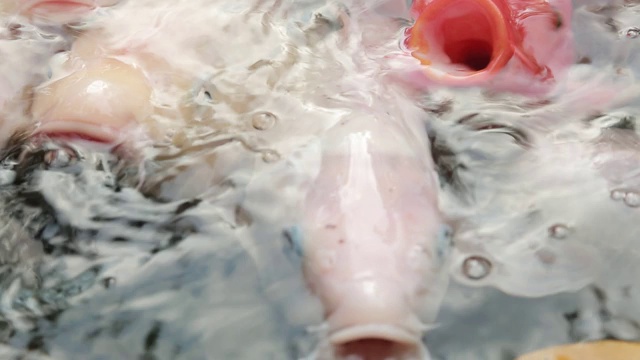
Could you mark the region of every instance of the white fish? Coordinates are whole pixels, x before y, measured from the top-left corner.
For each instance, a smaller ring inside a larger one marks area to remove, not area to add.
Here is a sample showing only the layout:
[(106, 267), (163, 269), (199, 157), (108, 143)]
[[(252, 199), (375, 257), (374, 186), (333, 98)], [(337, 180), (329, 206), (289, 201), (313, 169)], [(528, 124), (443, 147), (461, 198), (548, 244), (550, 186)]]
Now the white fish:
[[(359, 356), (363, 359), (422, 359), (428, 356), (420, 340), (426, 328), (423, 322), (433, 321), (447, 282), (444, 270), (449, 247), (450, 231), (438, 209), (437, 197), (438, 185), (430, 158), (428, 143), (420, 112), (398, 96), (399, 108), (415, 110), (394, 112), (395, 116), (360, 110), (345, 116), (345, 120), (327, 131), (321, 138), (321, 165), (303, 205), (301, 243), (306, 279), (311, 289), (321, 300), (325, 309), (327, 325), (327, 342), (335, 354), (341, 356)], [(389, 101), (391, 95), (386, 95), (384, 101)]]

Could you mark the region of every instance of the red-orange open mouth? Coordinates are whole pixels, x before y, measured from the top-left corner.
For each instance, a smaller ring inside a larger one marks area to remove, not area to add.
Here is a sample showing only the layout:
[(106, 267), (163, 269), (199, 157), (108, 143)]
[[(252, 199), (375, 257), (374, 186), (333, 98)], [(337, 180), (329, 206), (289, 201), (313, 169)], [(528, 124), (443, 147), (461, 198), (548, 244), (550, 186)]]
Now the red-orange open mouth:
[(509, 35), (509, 20), (504, 17), (503, 11), (492, 0), (435, 0), (426, 5), (410, 32), (408, 44), (413, 56), (419, 59), (426, 67), (425, 72), (432, 77), (450, 81), (462, 80), (467, 84), (474, 78), (481, 80), (494, 75), (507, 64), (514, 52)]
[(117, 130), (107, 126), (101, 126), (87, 122), (75, 121), (46, 121), (34, 133), (35, 136), (45, 136), (50, 138), (65, 139), (79, 139), (94, 142), (108, 144), (113, 143), (118, 138), (118, 134)]
[(38, 1), (32, 3), (27, 6), (26, 12), (33, 15), (44, 16), (56, 14), (73, 13), (75, 14), (87, 12), (94, 9), (96, 5), (91, 1), (80, 1), (58, 0), (44, 0)]

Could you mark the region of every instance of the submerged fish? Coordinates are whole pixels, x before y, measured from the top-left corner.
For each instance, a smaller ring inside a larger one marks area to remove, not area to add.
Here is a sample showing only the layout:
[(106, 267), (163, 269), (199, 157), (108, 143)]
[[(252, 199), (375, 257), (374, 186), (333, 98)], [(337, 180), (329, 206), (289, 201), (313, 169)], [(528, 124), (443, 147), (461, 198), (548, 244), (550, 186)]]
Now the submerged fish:
[(439, 211), (437, 198), (438, 184), (428, 152), (428, 141), (420, 120), (420, 114), (405, 111), (402, 119), (389, 119), (369, 113), (351, 117), (328, 131), (321, 140), (322, 158), (319, 172), (303, 204), (302, 247), (305, 275), (311, 289), (323, 302), (328, 328), (328, 340), (335, 355), (346, 358), (379, 359), (426, 359), (428, 355), (420, 339), (427, 327), (423, 322), (434, 321), (448, 278), (444, 271), (452, 234)]
[(572, 6), (571, 1), (561, 0), (550, 1), (532, 0), (419, 0), (414, 2), (411, 11), (416, 22), (408, 29), (405, 44), (413, 57), (417, 58), (423, 66), (421, 70), (413, 75), (432, 86), (437, 84), (449, 86), (471, 86), (480, 85), (497, 90), (515, 91), (532, 94), (549, 90), (564, 74), (569, 65), (574, 62), (571, 25)]
[(80, 69), (60, 78), (55, 78), (37, 88), (35, 92), (31, 113), (39, 125), (36, 130), (36, 134), (45, 134), (50, 137), (77, 137), (107, 143), (115, 142), (125, 134), (127, 129), (140, 123), (149, 115), (151, 90), (145, 77), (140, 71), (118, 60), (106, 58), (88, 63)]
[[(181, 126), (181, 114), (185, 117), (194, 115), (182, 100), (191, 92), (189, 86), (197, 80), (188, 76), (182, 76), (184, 72), (177, 71), (165, 62), (128, 41), (113, 46), (110, 34), (104, 33), (99, 29), (83, 32), (72, 44), (70, 50), (56, 54), (49, 61), (49, 78), (34, 88), (30, 113), (35, 126), (34, 135), (71, 139), (82, 139), (114, 146), (133, 139), (137, 141), (148, 137), (159, 141), (170, 126), (154, 126), (152, 118), (160, 112), (172, 115), (172, 123)], [(174, 111), (158, 109), (162, 106), (168, 107), (166, 101), (158, 107), (158, 98), (162, 96), (161, 91), (168, 87), (179, 89), (172, 102), (182, 106)], [(144, 35), (154, 32), (150, 28)]]
[(0, 3), (0, 11), (11, 14), (19, 14), (38, 21), (42, 21), (54, 23), (64, 23), (76, 21), (81, 19), (96, 9), (102, 7), (107, 7), (115, 5), (121, 0), (2, 0)]

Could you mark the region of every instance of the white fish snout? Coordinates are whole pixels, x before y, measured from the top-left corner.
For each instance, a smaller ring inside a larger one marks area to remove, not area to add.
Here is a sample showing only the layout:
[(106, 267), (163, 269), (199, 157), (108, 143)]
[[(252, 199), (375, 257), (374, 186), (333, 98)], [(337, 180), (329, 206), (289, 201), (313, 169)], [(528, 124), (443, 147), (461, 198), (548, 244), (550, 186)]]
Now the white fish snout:
[(336, 359), (353, 360), (426, 360), (424, 353), (422, 344), (414, 342), (404, 342), (394, 341), (382, 338), (364, 338), (346, 342), (337, 346), (335, 352)]
[(424, 326), (414, 312), (412, 307), (397, 284), (384, 282), (373, 283), (363, 282), (351, 288), (328, 318), (329, 332), (328, 340), (331, 344), (336, 359), (360, 360), (423, 360), (427, 358), (421, 339)]

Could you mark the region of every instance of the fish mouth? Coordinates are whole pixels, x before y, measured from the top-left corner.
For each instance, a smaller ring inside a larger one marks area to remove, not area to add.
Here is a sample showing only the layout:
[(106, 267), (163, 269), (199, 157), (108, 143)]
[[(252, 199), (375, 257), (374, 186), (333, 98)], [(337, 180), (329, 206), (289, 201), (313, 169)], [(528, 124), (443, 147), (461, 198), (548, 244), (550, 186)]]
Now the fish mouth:
[(38, 1), (27, 2), (23, 9), (28, 13), (35, 14), (61, 13), (64, 12), (85, 12), (94, 9), (96, 6), (93, 1), (84, 1), (62, 0), (42, 0)]
[(46, 136), (51, 138), (72, 139), (80, 139), (99, 143), (110, 144), (115, 142), (119, 135), (119, 131), (111, 127), (85, 122), (71, 121), (57, 120), (45, 122), (35, 130), (33, 136)]
[(58, 22), (64, 22), (76, 20), (77, 18), (89, 13), (97, 7), (94, 1), (54, 0), (40, 0), (27, 2), (21, 7), (20, 12), (34, 18)]
[(410, 331), (396, 326), (384, 324), (368, 324), (345, 328), (334, 332), (329, 336), (329, 340), (333, 346), (334, 356), (338, 359), (383, 360), (391, 359), (396, 360), (423, 360), (428, 358), (425, 352), (424, 347), (419, 336)]
[(504, 67), (513, 56), (514, 50), (509, 32), (510, 19), (505, 18), (504, 11), (495, 2), (488, 0), (435, 0), (425, 5), (409, 33), (407, 44), (414, 57), (420, 60), (425, 67), (425, 73), (430, 77), (437, 80), (445, 80), (450, 84), (466, 85), (487, 80)]

